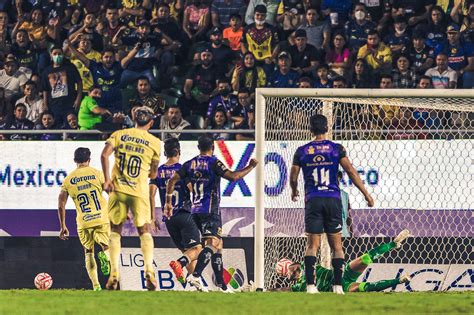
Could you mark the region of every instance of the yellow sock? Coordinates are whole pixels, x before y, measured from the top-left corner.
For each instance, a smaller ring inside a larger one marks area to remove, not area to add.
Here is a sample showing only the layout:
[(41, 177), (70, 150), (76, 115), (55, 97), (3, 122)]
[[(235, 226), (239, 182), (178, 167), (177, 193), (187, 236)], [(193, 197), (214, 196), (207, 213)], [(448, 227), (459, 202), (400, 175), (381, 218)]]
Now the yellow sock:
[(108, 250), (110, 257), (111, 272), (110, 275), (113, 276), (118, 277), (119, 275), (119, 260), (121, 249), (121, 235), (115, 232), (111, 232), (109, 240), (109, 250)]
[(91, 253), (85, 253), (85, 263), (87, 272), (94, 288), (101, 285), (100, 284), (98, 278), (97, 269), (97, 265), (94, 256), (94, 252), (89, 252)]
[(143, 254), (143, 255), (145, 267), (145, 273), (152, 273), (154, 276), (153, 263), (153, 256), (154, 244), (153, 239), (150, 233), (145, 233), (140, 236), (141, 249)]

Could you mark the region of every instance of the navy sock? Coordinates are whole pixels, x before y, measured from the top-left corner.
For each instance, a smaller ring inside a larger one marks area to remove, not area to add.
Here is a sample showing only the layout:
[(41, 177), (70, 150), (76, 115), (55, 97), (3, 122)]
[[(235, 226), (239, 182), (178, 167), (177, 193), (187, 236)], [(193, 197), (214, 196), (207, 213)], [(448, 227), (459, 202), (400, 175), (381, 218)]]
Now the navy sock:
[(193, 276), (198, 277), (200, 277), (204, 269), (208, 264), (211, 260), (212, 254), (213, 256), (213, 251), (208, 247), (204, 247), (202, 251), (200, 253), (198, 257), (195, 269), (193, 273)]
[(212, 258), (211, 263), (215, 276), (217, 285), (224, 290), (228, 289), (227, 288), (226, 284), (224, 283), (223, 272), (223, 267), (222, 254), (220, 253), (216, 253), (212, 255)]
[(305, 256), (304, 259), (304, 264), (306, 281), (307, 285), (314, 285), (315, 283), (315, 271), (316, 257), (314, 256)]
[(189, 261), (187, 257), (183, 255), (182, 257), (181, 257), (177, 260), (181, 265), (183, 268), (187, 266), (186, 265), (190, 262)]
[(343, 271), (344, 259), (342, 258), (333, 258), (332, 260), (332, 264), (334, 275), (334, 285), (342, 285), (342, 279)]

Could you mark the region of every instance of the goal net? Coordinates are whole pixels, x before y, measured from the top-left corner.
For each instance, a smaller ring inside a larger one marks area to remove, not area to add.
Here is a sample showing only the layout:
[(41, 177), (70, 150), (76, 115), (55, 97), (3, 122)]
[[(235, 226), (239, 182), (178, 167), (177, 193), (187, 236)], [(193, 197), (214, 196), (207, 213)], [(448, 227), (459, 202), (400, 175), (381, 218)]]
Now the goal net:
[[(288, 258), (295, 262), (303, 261), (306, 242), (304, 231), (304, 184), (301, 174), (299, 179), (300, 201), (292, 202), (290, 197), (289, 176), (293, 154), (297, 148), (310, 140), (309, 119), (315, 113), (325, 114), (330, 122), (330, 138), (346, 147), (348, 156), (376, 203), (374, 208), (368, 208), (363, 197), (344, 172), (340, 187), (349, 194), (352, 222), (348, 237), (344, 238), (345, 259), (354, 259), (371, 248), (395, 236), (404, 228), (408, 228), (413, 236), (401, 250), (392, 252), (377, 262), (431, 264), (466, 263), (472, 250), (474, 190), (473, 178), (474, 170), (474, 92), (467, 90), (417, 90), (257, 89), (257, 135), (257, 157), (261, 162), (257, 174), (256, 245), (256, 285), (269, 289), (289, 286), (287, 280), (275, 274), (275, 263), (282, 258)], [(327, 266), (330, 261), (330, 254), (325, 250), (320, 260)]]

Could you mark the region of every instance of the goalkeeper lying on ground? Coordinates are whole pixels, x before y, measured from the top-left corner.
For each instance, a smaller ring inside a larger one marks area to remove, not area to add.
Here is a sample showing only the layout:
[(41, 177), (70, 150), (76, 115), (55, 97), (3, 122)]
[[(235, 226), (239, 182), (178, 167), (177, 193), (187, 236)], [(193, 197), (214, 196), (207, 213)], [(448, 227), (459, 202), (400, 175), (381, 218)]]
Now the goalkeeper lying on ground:
[[(399, 278), (387, 280), (383, 280), (376, 282), (357, 282), (358, 278), (372, 262), (391, 250), (401, 247), (402, 243), (409, 235), (409, 230), (402, 230), (399, 234), (392, 242), (382, 244), (370, 250), (366, 253), (354, 260), (346, 264), (343, 273), (342, 284), (344, 292), (364, 292), (381, 291), (401, 283), (405, 283), (411, 280), (408, 275), (403, 275)], [(291, 287), (282, 289), (296, 292), (306, 292), (306, 282), (303, 263), (293, 263), (288, 268), (287, 277), (292, 281), (297, 281)], [(316, 283), (317, 287), (320, 292), (332, 292), (333, 274), (332, 270), (324, 268), (319, 263), (316, 267)]]

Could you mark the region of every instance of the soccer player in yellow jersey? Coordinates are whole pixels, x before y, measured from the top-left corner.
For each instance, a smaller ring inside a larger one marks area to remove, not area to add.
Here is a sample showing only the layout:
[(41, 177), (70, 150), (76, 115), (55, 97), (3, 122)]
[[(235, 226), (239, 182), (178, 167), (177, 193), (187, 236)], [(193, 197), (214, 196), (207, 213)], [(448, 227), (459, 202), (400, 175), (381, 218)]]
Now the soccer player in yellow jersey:
[(103, 250), (98, 255), (103, 275), (108, 275), (110, 271), (108, 249), (110, 229), (107, 207), (107, 203), (102, 194), (104, 179), (102, 172), (89, 166), (91, 153), (89, 149), (81, 147), (74, 152), (74, 160), (77, 164), (77, 169), (70, 173), (63, 182), (58, 200), (58, 212), (60, 224), (60, 238), (65, 241), (69, 235), (65, 222), (66, 211), (65, 209), (68, 196), (71, 196), (75, 203), (77, 214), (76, 218), (79, 238), (82, 245), (85, 251), (85, 262), (87, 271), (93, 285), (94, 291), (100, 291), (101, 287), (98, 280), (97, 267), (94, 256), (94, 243), (99, 244)]
[[(148, 131), (153, 124), (155, 116), (152, 109), (143, 105), (134, 111), (135, 128), (120, 130), (113, 133), (107, 141), (101, 156), (102, 169), (105, 177), (104, 190), (110, 192), (109, 205), (109, 214), (111, 225), (110, 246), (111, 272), (106, 288), (115, 290), (119, 288), (119, 260), (121, 244), (120, 244), (122, 225), (126, 221), (128, 209), (132, 211), (135, 225), (139, 233), (145, 268), (146, 286), (148, 290), (155, 290), (157, 286), (153, 268), (153, 250), (154, 246), (151, 232), (152, 214), (150, 208), (148, 178), (156, 178), (160, 155), (160, 140), (152, 135)], [(115, 162), (111, 177), (109, 171), (109, 157), (113, 152), (115, 156)]]

